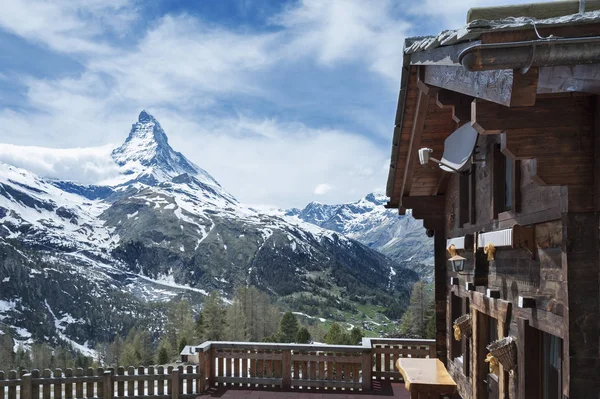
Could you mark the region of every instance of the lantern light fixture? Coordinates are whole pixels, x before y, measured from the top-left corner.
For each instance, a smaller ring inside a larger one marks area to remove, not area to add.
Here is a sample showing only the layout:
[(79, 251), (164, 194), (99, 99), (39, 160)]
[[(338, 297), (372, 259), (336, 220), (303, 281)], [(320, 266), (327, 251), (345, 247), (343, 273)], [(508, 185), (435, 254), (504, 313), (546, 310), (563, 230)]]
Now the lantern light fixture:
[(466, 258), (461, 256), (457, 254), (456, 249), (454, 244), (453, 244), (448, 247), (448, 252), (449, 252), (451, 256), (448, 260), (451, 262), (453, 270), (458, 273), (461, 274), (467, 274), (465, 273), (460, 273), (464, 271), (464, 270)]

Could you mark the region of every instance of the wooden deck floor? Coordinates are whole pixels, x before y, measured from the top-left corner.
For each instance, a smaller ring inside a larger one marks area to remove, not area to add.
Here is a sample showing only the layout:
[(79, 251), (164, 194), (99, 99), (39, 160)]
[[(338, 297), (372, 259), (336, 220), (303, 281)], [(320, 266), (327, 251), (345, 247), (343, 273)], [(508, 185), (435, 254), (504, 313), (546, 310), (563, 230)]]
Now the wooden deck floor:
[(373, 391), (364, 393), (360, 392), (337, 390), (293, 389), (289, 391), (285, 391), (278, 389), (254, 389), (239, 387), (216, 387), (212, 389), (205, 394), (196, 399), (222, 398), (226, 399), (243, 398), (257, 399), (262, 398), (285, 399), (290, 398), (301, 399), (299, 398), (314, 399), (339, 399), (343, 398), (348, 399), (357, 398), (355, 399), (388, 398), (409, 399), (410, 396), (403, 383), (394, 383), (386, 381), (373, 381)]

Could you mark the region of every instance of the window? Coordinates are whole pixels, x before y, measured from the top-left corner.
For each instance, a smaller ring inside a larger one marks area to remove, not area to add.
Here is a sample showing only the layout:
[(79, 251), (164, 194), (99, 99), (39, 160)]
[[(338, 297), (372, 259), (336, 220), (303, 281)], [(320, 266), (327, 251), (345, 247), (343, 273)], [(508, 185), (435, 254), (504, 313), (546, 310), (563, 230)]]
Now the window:
[(496, 219), (499, 213), (510, 211), (514, 213), (519, 212), (518, 208), (520, 200), (520, 161), (507, 158), (500, 150), (500, 148), (497, 144), (494, 148), (493, 157), (493, 218)]
[(513, 186), (512, 182), (513, 172), (513, 161), (505, 157), (504, 158), (505, 162), (505, 167), (504, 182), (505, 180), (504, 189), (504, 211), (508, 211), (512, 209), (512, 204)]
[(519, 397), (529, 398), (554, 399), (563, 399), (562, 386), (562, 355), (563, 347), (561, 338), (545, 332), (530, 326), (528, 320), (518, 318), (517, 322), (519, 339), (523, 348), (520, 359), (519, 382)]
[(459, 175), (459, 205), (457, 222), (458, 220), (458, 227), (462, 227), (466, 223), (475, 224), (475, 200), (474, 196), (475, 192), (475, 165), (472, 166), (468, 174), (463, 174)]
[(542, 343), (543, 347), (542, 354), (542, 387), (543, 399), (557, 399), (562, 398), (562, 340), (555, 336), (546, 333), (542, 333)]

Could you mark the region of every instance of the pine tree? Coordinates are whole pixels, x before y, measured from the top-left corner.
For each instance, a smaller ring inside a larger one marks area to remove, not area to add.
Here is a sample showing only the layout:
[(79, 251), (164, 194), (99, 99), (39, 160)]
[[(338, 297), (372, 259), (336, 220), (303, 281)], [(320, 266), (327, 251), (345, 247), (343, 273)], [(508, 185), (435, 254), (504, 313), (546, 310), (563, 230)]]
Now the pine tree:
[(6, 331), (0, 334), (0, 370), (11, 370), (14, 366), (15, 354), (13, 350), (14, 342), (12, 337), (8, 331)]
[(186, 337), (182, 337), (179, 343), (178, 349), (178, 353), (182, 353), (181, 352), (188, 344)]
[(225, 315), (225, 311), (220, 296), (216, 291), (212, 291), (206, 299), (204, 304), (203, 315), (205, 328), (204, 331), (204, 340), (213, 340), (215, 341), (222, 340), (224, 335)]
[(307, 328), (303, 327), (298, 330), (297, 338), (296, 336), (296, 342), (300, 344), (307, 344), (311, 342), (311, 336)]
[(109, 365), (113, 367), (117, 367), (121, 365), (121, 358), (123, 350), (123, 341), (118, 333), (111, 344), (109, 344), (106, 362)]
[(197, 339), (201, 341), (203, 340), (204, 332), (204, 321), (203, 314), (204, 313), (200, 312), (196, 321), (195, 326), (195, 331)]
[(228, 340), (233, 341), (247, 341), (248, 338), (246, 322), (246, 317), (244, 313), (244, 307), (240, 298), (236, 295), (232, 303), (227, 310), (226, 321), (227, 326), (225, 335)]
[(147, 331), (138, 331), (135, 338), (135, 346), (139, 357), (140, 365), (147, 366), (151, 365), (153, 362), (153, 344), (151, 334)]
[(283, 342), (290, 343), (295, 341), (298, 333), (298, 321), (296, 316), (292, 312), (288, 311), (282, 316), (280, 323), (280, 329), (279, 329), (281, 333), (283, 338)]
[(67, 348), (63, 347), (55, 348), (54, 361), (54, 368), (60, 368), (64, 370), (68, 368), (72, 368), (75, 367), (75, 362), (72, 353)]
[(187, 342), (191, 342), (195, 340), (195, 334), (196, 326), (194, 322), (191, 304), (186, 300), (182, 300), (177, 302), (171, 302), (168, 307), (167, 314), (167, 321), (165, 328), (167, 336), (170, 341), (172, 348), (177, 348), (181, 339), (185, 337)]
[(339, 324), (334, 323), (330, 326), (329, 330), (325, 336), (325, 343), (332, 345), (343, 345), (348, 343), (348, 337)]
[(431, 319), (435, 317), (432, 307), (433, 297), (430, 292), (432, 287), (426, 286), (421, 280), (413, 285), (410, 301), (410, 305), (401, 320), (400, 333), (403, 337), (410, 338), (424, 338), (428, 336), (428, 325)]
[(47, 344), (44, 343), (40, 344), (34, 344), (31, 349), (31, 363), (33, 367), (41, 370), (53, 367), (53, 360), (52, 349)]
[(160, 365), (168, 364), (171, 358), (171, 353), (172, 349), (169, 342), (166, 340), (164, 340), (159, 343), (157, 352), (157, 356), (156, 363)]
[(364, 336), (363, 332), (360, 328), (356, 327), (354, 327), (351, 331), (349, 337), (349, 344), (353, 345), (357, 345), (361, 343)]
[(15, 354), (13, 368), (15, 368), (19, 370), (23, 370), (24, 369), (29, 370), (31, 367), (31, 363), (30, 354), (26, 351), (25, 350), (22, 345), (19, 345)]

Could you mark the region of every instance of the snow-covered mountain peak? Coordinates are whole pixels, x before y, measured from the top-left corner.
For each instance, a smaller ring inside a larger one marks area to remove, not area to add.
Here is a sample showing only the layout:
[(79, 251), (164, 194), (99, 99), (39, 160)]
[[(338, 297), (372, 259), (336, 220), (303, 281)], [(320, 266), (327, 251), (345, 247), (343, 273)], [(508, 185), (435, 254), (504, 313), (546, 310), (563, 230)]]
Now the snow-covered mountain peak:
[(138, 118), (138, 122), (142, 123), (153, 122), (157, 122), (155, 118), (145, 110), (142, 110), (139, 115)]
[(133, 124), (128, 137), (122, 145), (112, 151), (112, 158), (122, 169), (128, 181), (136, 180), (151, 185), (172, 180), (175, 177), (186, 174), (194, 177), (203, 184), (215, 187), (222, 191), (220, 186), (212, 176), (189, 160), (179, 152), (175, 151), (169, 144), (167, 135), (157, 119), (144, 110), (139, 113), (137, 122)]
[(167, 161), (167, 159), (158, 159), (173, 154), (183, 157), (178, 161), (183, 161), (180, 166), (189, 169), (188, 172), (195, 172), (194, 167), (180, 154), (175, 152), (168, 143), (168, 139), (159, 122), (151, 115), (144, 111), (139, 114), (138, 122), (134, 123), (126, 140), (121, 146), (115, 149), (112, 153), (113, 158), (119, 165), (123, 166), (129, 163), (138, 162), (142, 165), (147, 166), (169, 166), (167, 165), (162, 165), (157, 161)]
[(362, 201), (373, 203), (373, 204), (378, 205), (382, 204), (386, 202), (387, 202), (387, 198), (385, 195), (377, 193), (370, 193), (363, 197)]

